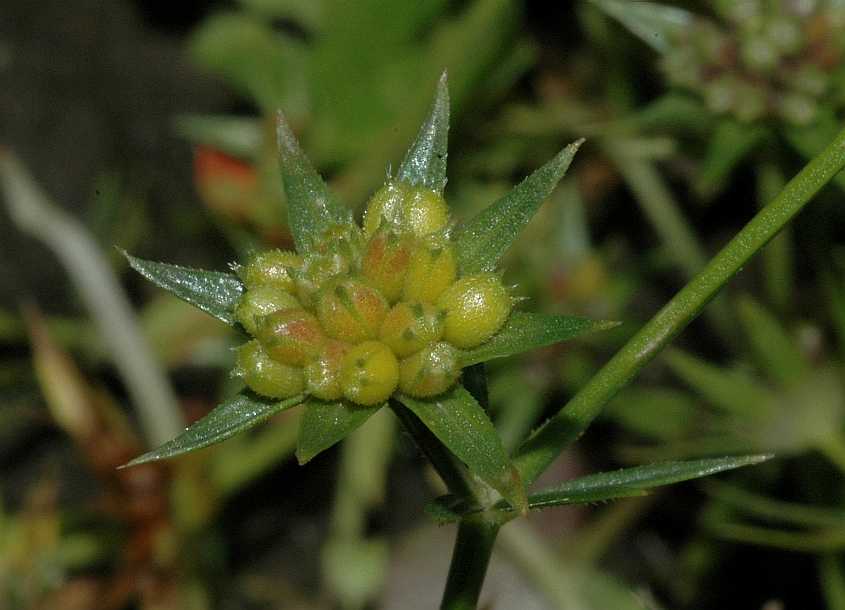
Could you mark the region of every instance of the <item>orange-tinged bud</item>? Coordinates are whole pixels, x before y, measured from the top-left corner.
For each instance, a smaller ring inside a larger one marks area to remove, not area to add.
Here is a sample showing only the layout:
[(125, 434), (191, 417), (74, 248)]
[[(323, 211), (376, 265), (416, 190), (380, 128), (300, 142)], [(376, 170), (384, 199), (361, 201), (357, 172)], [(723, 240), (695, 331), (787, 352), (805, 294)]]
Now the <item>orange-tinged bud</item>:
[(343, 360), (341, 372), (341, 382), (344, 396), (351, 401), (363, 405), (374, 405), (386, 401), (396, 389), (399, 378), (399, 365), (395, 356), (386, 345), (378, 341), (366, 341), (350, 349)]
[(295, 292), (294, 272), (302, 267), (303, 262), (302, 257), (292, 252), (277, 249), (259, 253), (252, 257), (247, 265), (240, 269), (238, 273), (247, 288), (253, 288), (260, 285), (271, 284), (290, 293)]
[(446, 311), (444, 339), (461, 349), (472, 348), (486, 341), (501, 328), (511, 311), (512, 303), (510, 295), (497, 276), (491, 273), (483, 273), (459, 279), (443, 293), (438, 301), (438, 306)]
[(309, 306), (313, 305), (314, 299), (322, 286), (335, 277), (349, 273), (351, 268), (347, 259), (339, 255), (326, 254), (324, 255), (314, 255), (307, 258), (301, 271), (297, 273), (295, 279), (297, 296), (304, 305)]
[(382, 296), (390, 303), (396, 302), (402, 294), (406, 271), (409, 264), (413, 242), (411, 237), (389, 229), (380, 229), (371, 239), (367, 247), (362, 264), (362, 274), (369, 284), (381, 292)]
[(343, 395), (343, 390), (341, 384), (341, 372), (343, 360), (352, 346), (340, 341), (328, 339), (317, 356), (306, 364), (305, 369), (306, 390), (312, 395), (322, 400), (331, 401), (340, 399)]
[(338, 340), (356, 343), (377, 337), (379, 329), (387, 311), (387, 303), (377, 290), (358, 279), (339, 279), (326, 284), (316, 298), (316, 312), (320, 322), (327, 335)]
[(455, 281), (457, 273), (457, 265), (454, 251), (446, 239), (430, 237), (419, 242), (412, 252), (404, 282), (402, 299), (406, 301), (436, 302), (442, 293)]
[(314, 243), (314, 249), (319, 255), (337, 257), (343, 259), (347, 269), (354, 270), (359, 267), (365, 244), (365, 239), (361, 228), (352, 223), (347, 224), (335, 224), (326, 229)]
[(426, 347), (420, 351), (401, 361), (399, 386), (402, 392), (414, 397), (423, 398), (434, 396), (443, 392), (452, 386), (457, 380), (460, 374), (460, 368), (457, 350), (448, 343), (440, 342)]
[(276, 311), (300, 307), (299, 303), (295, 297), (273, 284), (263, 284), (249, 289), (243, 294), (234, 311), (237, 321), (252, 335), (256, 335), (258, 322), (262, 318)]
[(237, 362), (235, 373), (242, 377), (247, 386), (257, 393), (270, 398), (288, 398), (302, 393), (305, 387), (303, 372), (301, 368), (287, 365), (272, 359), (257, 340), (252, 340), (237, 349)]
[(272, 359), (289, 365), (302, 366), (310, 359), (317, 355), (325, 342), (325, 337), (318, 321), (314, 315), (300, 308), (278, 311), (270, 314), (259, 320), (256, 336)]
[(387, 314), (380, 330), (380, 340), (387, 345), (400, 358), (408, 356), (439, 340), (443, 336), (444, 326), (444, 315), (431, 304), (419, 302), (410, 303), (402, 302), (394, 306)]

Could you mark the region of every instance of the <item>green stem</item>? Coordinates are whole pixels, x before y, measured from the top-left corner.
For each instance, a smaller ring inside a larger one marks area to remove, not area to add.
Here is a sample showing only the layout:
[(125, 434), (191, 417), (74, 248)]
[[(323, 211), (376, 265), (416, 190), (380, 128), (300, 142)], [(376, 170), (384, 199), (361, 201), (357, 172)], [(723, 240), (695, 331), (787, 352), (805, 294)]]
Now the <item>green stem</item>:
[(480, 518), (464, 520), (460, 523), (442, 603), (441, 610), (475, 610), (499, 528), (498, 525)]
[(790, 181), (777, 197), (757, 214), (710, 262), (707, 266), (670, 301), (551, 419), (528, 439), (520, 449), (515, 461), (525, 484), (533, 483), (561, 452), (582, 434), (608, 401), (623, 387), (699, 314), (702, 309), (730, 279), (806, 205), (818, 191), (845, 166), (845, 129), (829, 146)]

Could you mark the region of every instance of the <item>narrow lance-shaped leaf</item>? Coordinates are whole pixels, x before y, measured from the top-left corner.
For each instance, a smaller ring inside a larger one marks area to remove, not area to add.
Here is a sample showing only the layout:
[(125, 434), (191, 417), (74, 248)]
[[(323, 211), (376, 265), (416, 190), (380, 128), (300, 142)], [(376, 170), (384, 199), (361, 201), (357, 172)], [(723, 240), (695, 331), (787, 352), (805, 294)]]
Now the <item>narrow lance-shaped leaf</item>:
[(194, 269), (171, 264), (156, 262), (140, 259), (123, 252), (129, 262), (131, 267), (153, 283), (229, 325), (235, 325), (235, 320), (233, 312), (243, 292), (243, 285), (236, 275), (228, 273)]
[(449, 119), (449, 97), (446, 72), (444, 71), (438, 83), (436, 95), (429, 114), (399, 168), (396, 179), (417, 186), (422, 186), (442, 194), (447, 181), (446, 174)]
[(518, 511), (525, 512), (527, 505), (524, 487), (510, 460), (492, 423), (483, 409), (462, 385), (458, 385), (444, 395), (428, 400), (415, 399), (404, 395), (398, 397), (399, 401), (412, 411), (455, 456), (465, 463), (469, 470), (496, 490)]
[(384, 405), (365, 406), (353, 404), (347, 401), (329, 402), (320, 401), (312, 398), (306, 404), (300, 426), (300, 430), (296, 455), (300, 465), (303, 465), (320, 453), (331, 447), (360, 426)]
[[(667, 462), (623, 469), (616, 471), (599, 473), (564, 482), (557, 487), (528, 495), (528, 508), (535, 510), (564, 505), (590, 503), (645, 495), (649, 489), (656, 487), (712, 475), (724, 471), (759, 463), (771, 458), (771, 455), (749, 455), (743, 456)], [(450, 496), (443, 496), (426, 509), (432, 517), (441, 522), (454, 521), (467, 514), (478, 511), (479, 507), (469, 506)], [(501, 502), (495, 508), (504, 512), (512, 509)]]
[(281, 112), (277, 116), (277, 136), (280, 158), (281, 172), (288, 204), (289, 223), (297, 251), (304, 254), (311, 249), (313, 240), (323, 231), (332, 225), (352, 222), (351, 211), (336, 201), (329, 191), (328, 187), (307, 158)]
[(505, 357), (568, 340), (583, 335), (612, 328), (620, 323), (611, 321), (594, 321), (589, 319), (571, 316), (542, 314), (514, 311), (500, 331), (485, 343), (473, 349), (464, 351), (461, 355), (461, 363), (463, 367), (497, 358)]
[(530, 175), (506, 195), (489, 206), (472, 219), (458, 227), (454, 239), (455, 249), (462, 274), (470, 274), (493, 270), (501, 257), (515, 240), (520, 232), (530, 220), (564, 175), (584, 139), (569, 145), (550, 161)]
[(295, 396), (280, 402), (269, 402), (244, 394), (240, 394), (219, 405), (207, 415), (190, 426), (180, 435), (156, 449), (133, 459), (122, 468), (173, 457), (197, 450), (223, 441), (240, 432), (247, 430), (264, 421), (275, 414), (300, 404), (304, 399), (304, 395)]
[(529, 501), (532, 508), (541, 508), (571, 503), (573, 498), (595, 494), (605, 494), (605, 499), (628, 496), (634, 490), (646, 490), (656, 487), (712, 475), (720, 472), (763, 462), (771, 458), (770, 454), (740, 456), (666, 462), (621, 469), (616, 471), (599, 473), (568, 481), (554, 488), (530, 495)]
[(689, 25), (693, 17), (691, 13), (683, 9), (647, 1), (615, 0), (591, 0), (606, 13), (620, 22), (629, 30), (657, 51), (662, 53), (669, 50), (672, 37)]

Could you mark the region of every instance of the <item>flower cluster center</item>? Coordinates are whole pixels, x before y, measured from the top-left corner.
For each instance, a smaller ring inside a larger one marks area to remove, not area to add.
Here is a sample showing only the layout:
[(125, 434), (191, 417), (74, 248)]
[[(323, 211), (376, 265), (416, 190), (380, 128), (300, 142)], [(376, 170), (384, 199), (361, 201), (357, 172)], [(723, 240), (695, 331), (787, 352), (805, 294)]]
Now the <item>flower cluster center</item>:
[(287, 398), (304, 392), (326, 402), (344, 399), (360, 405), (379, 405), (397, 391), (422, 399), (440, 394), (457, 382), (461, 367), (461, 351), (478, 346), (498, 332), (511, 312), (512, 298), (495, 273), (481, 273), (459, 277), (457, 260), (449, 238), (449, 213), (444, 199), (436, 192), (398, 182), (389, 182), (369, 200), (362, 228), (352, 223), (328, 226), (304, 255), (278, 250), (259, 253), (238, 271), (246, 289), (235, 311), (236, 318), (253, 339), (239, 348), (237, 372), (254, 392), (273, 398)]

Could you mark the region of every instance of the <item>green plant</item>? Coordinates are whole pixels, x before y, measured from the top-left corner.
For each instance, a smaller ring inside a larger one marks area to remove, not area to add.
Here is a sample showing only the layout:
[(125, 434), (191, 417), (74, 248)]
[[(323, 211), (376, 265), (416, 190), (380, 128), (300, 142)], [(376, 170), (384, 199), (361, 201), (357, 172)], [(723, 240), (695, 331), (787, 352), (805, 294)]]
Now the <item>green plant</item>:
[[(532, 494), (525, 493), (562, 450), (581, 436), (605, 404), (695, 317), (724, 284), (845, 166), (845, 131), (812, 162), (590, 380), (561, 411), (528, 438), (510, 459), (485, 411), (487, 401), (484, 363), (608, 327), (609, 323), (504, 310), (501, 290), (495, 276), (481, 275), (483, 301), (487, 303), (480, 320), (494, 312), (488, 330), (462, 344), (466, 334), (457, 325), (458, 361), (463, 370), (460, 384), (443, 383), (444, 392), (427, 398), (395, 391), (395, 351), (371, 337), (378, 312), (387, 308), (383, 294), (363, 281), (353, 289), (336, 279), (357, 271), (356, 252), (361, 238), (348, 210), (336, 202), (299, 147), (283, 118), (278, 123), (282, 175), (288, 200), (290, 225), (305, 272), (293, 269), (290, 274), (302, 287), (301, 300), (316, 308), (317, 317), (302, 310), (309, 332), (322, 330), (343, 340), (353, 332), (361, 358), (353, 359), (381, 390), (363, 399), (358, 394), (334, 401), (318, 400), (304, 393), (276, 402), (247, 391), (226, 402), (175, 439), (127, 464), (132, 465), (180, 455), (225, 439), (293, 406), (304, 405), (297, 455), (303, 463), (343, 438), (388, 404), (431, 461), (451, 492), (429, 508), (439, 520), (458, 520), (460, 525), (442, 607), (452, 610), (475, 607), (498, 530), (503, 524), (527, 510), (638, 495), (655, 486), (690, 479), (765, 460), (766, 454), (664, 463), (592, 475)], [(444, 234), (455, 249), (458, 277), (488, 274), (562, 176), (578, 147), (569, 146), (496, 203)], [(133, 267), (153, 282), (231, 325), (237, 324), (236, 309), (250, 289), (236, 274), (195, 270), (128, 257)], [(445, 183), (448, 96), (443, 78), (430, 114), (394, 178), (404, 188), (426, 190), (422, 210), (436, 208)], [(278, 355), (289, 364), (298, 365), (318, 356), (321, 343), (305, 341), (306, 335), (283, 334), (288, 348)], [(414, 230), (379, 195), (375, 206), (401, 239)], [(395, 203), (400, 213), (410, 201), (400, 196)], [(381, 227), (371, 227), (371, 245)], [(450, 299), (445, 299), (446, 316), (451, 315)], [(261, 341), (262, 316), (255, 325)], [(321, 313), (320, 302), (332, 300)], [(347, 383), (341, 372), (341, 388)]]

